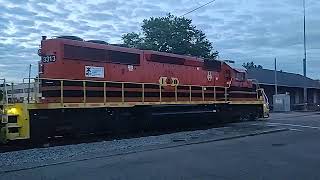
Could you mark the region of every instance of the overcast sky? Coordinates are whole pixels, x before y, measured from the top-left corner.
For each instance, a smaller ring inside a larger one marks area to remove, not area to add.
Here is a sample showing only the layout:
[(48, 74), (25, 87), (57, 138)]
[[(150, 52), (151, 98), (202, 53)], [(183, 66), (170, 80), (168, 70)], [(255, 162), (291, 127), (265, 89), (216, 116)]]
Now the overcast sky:
[[(86, 40), (93, 39), (105, 40), (110, 43), (120, 43), (122, 34), (133, 31), (139, 32), (142, 20), (151, 16), (163, 16), (170, 12), (175, 15), (180, 15), (209, 1), (206, 0), (88, 0), (0, 0), (0, 78), (4, 77), (13, 80), (17, 80), (23, 77), (27, 77), (28, 64), (34, 64), (33, 75), (36, 71), (36, 63), (39, 59), (37, 52), (42, 34), (50, 37), (60, 35), (76, 35)], [(215, 49), (220, 52), (220, 57), (224, 59), (231, 59), (236, 61), (236, 66), (241, 66), (242, 62), (252, 61), (269, 69), (273, 68), (274, 57), (278, 57), (278, 67), (284, 71), (302, 74), (303, 42), (303, 21), (302, 0), (218, 0), (210, 5), (186, 16), (193, 20), (193, 24), (206, 33), (209, 40), (213, 42)], [(307, 0), (307, 20), (308, 76), (320, 80), (320, 0)]]

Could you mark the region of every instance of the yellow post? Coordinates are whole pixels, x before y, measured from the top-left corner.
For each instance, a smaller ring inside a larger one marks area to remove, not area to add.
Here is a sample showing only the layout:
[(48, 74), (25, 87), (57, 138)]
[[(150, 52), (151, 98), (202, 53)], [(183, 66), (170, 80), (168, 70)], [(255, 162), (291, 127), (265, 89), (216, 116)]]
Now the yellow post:
[(205, 100), (204, 87), (202, 85), (202, 101), (206, 101)]
[(227, 88), (225, 86), (225, 102), (227, 102)]
[(38, 81), (34, 80), (34, 84), (33, 91), (34, 102), (37, 103), (37, 93), (36, 89), (37, 87), (36, 86), (37, 82)]
[(159, 93), (159, 101), (162, 102), (162, 87), (163, 86), (159, 85), (159, 90), (160, 88)]
[(143, 104), (145, 100), (145, 87), (143, 83), (142, 85), (142, 100)]
[(189, 86), (189, 100), (191, 103), (192, 99), (192, 86)]
[(39, 98), (41, 97), (38, 96), (40, 92), (40, 78), (38, 75), (37, 79), (37, 83), (34, 84), (38, 84), (37, 85), (35, 92), (36, 96), (35, 99), (36, 97), (36, 103), (39, 103)]
[(106, 105), (106, 82), (104, 82), (103, 84), (103, 88), (104, 94), (103, 92), (104, 96), (104, 105)]
[(121, 85), (122, 90), (121, 88), (122, 94), (122, 102), (124, 102), (124, 97), (125, 99), (124, 92), (124, 83), (121, 83), (122, 87)]
[(177, 86), (175, 86), (175, 100), (177, 103), (178, 99)]
[(216, 87), (214, 87), (214, 101), (216, 101)]
[(87, 82), (83, 81), (83, 102), (85, 106), (86, 104), (86, 83)]
[(64, 100), (64, 92), (63, 88), (64, 84), (63, 86), (63, 80), (61, 80), (60, 83), (60, 103), (63, 108)]

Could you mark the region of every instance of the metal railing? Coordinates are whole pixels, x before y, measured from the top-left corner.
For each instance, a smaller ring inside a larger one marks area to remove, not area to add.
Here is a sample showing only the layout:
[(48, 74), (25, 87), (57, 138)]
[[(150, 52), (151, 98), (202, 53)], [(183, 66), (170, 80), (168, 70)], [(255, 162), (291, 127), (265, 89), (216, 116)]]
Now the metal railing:
[(38, 79), (36, 78), (30, 78), (32, 79), (31, 84), (33, 85), (29, 87), (29, 83), (24, 81), (29, 79), (27, 78), (23, 78), (23, 82), (21, 83), (17, 83), (9, 82), (4, 79), (0, 79), (0, 91), (4, 91), (3, 96), (5, 97), (2, 102), (0, 99), (0, 104), (9, 104), (27, 102), (33, 102), (39, 99), (39, 81), (35, 81)]
[(0, 94), (1, 92), (0, 97), (0, 104), (3, 105), (7, 105), (8, 103), (8, 94), (7, 87), (7, 83), (5, 79), (0, 79), (0, 82), (3, 82), (1, 83), (0, 84)]
[[(229, 95), (229, 91), (230, 85), (226, 87), (224, 86), (211, 86), (189, 85), (179, 85), (171, 87), (174, 90), (170, 91), (166, 91), (165, 88), (169, 86), (164, 86), (160, 84), (154, 83), (147, 83), (125, 82), (105, 81), (83, 80), (57, 79), (42, 78), (39, 81), (45, 80), (59, 82), (60, 98), (59, 96), (61, 106), (63, 106), (67, 98), (64, 93), (67, 91), (65, 87), (66, 82), (78, 82), (80, 85), (82, 82), (82, 87), (77, 86), (82, 92), (82, 102), (78, 102), (87, 105), (89, 98), (87, 94), (89, 90), (92, 86), (88, 86), (89, 83), (101, 83), (103, 86), (99, 86), (101, 90), (99, 91), (103, 91), (103, 97), (101, 97), (103, 100), (102, 104), (106, 104), (111, 101), (109, 101), (107, 93), (108, 92), (107, 88), (111, 88), (106, 85), (110, 83), (119, 85), (117, 91), (122, 94), (118, 96), (118, 100), (115, 102), (120, 102), (122, 103), (129, 102), (126, 93), (131, 88), (126, 88), (126, 85), (134, 85), (139, 86), (132, 89), (137, 89), (141, 95), (136, 102), (141, 104), (148, 102), (146, 95), (150, 89), (145, 86), (151, 85), (158, 88), (158, 96), (153, 98), (158, 98), (158, 103), (167, 102), (173, 103), (180, 101), (183, 97), (183, 101), (189, 102), (196, 101), (200, 101), (204, 102), (211, 101), (222, 101), (226, 103), (230, 100)], [(237, 93), (250, 94), (250, 93), (256, 95), (256, 98), (250, 98), (253, 100), (262, 100), (263, 90), (257, 88), (257, 92), (237, 91)], [(168, 97), (164, 96), (165, 92), (173, 93), (175, 95), (172, 97)], [(183, 96), (184, 97), (179, 96), (180, 93), (189, 94), (189, 97)], [(171, 101), (164, 101), (165, 98), (171, 98)], [(198, 96), (192, 96), (195, 94), (199, 94), (201, 93), (200, 97)], [(206, 97), (210, 93), (211, 98)], [(218, 94), (223, 98), (217, 96)], [(155, 88), (151, 89), (155, 91)], [(198, 88), (200, 90), (194, 90)]]
[[(84, 80), (63, 79), (41, 78), (32, 78), (34, 91), (32, 95), (34, 99), (33, 103), (46, 103), (45, 98), (41, 96), (43, 81), (49, 81), (56, 82), (55, 89), (56, 90), (60, 91), (60, 97), (55, 97), (56, 102), (60, 103), (63, 108), (64, 103), (69, 103), (70, 96), (65, 94), (68, 90), (68, 83), (76, 81), (78, 90), (82, 92), (82, 97), (76, 97), (80, 99), (77, 103), (83, 103), (85, 105), (90, 101), (93, 96), (87, 95), (91, 93), (93, 86), (89, 83), (98, 83), (99, 91), (102, 95), (97, 96), (99, 103), (108, 104), (106, 103), (118, 102), (122, 103), (131, 102), (133, 98), (128, 96), (129, 92), (135, 91), (142, 95), (135, 98), (135, 102), (144, 104), (145, 103), (150, 102), (150, 96), (145, 96), (151, 91), (155, 94), (157, 91), (157, 96), (153, 97), (157, 102), (162, 103), (189, 102), (206, 102), (210, 101), (213, 102), (217, 101), (226, 103), (234, 99), (232, 95), (235, 94), (251, 94), (255, 94), (257, 98), (248, 98), (244, 100), (265, 100), (263, 89), (257, 89), (256, 92), (238, 91), (230, 91), (230, 83), (226, 86), (212, 86), (190, 85), (179, 84), (174, 86), (170, 85), (162, 85), (158, 83), (146, 83), (128, 82), (106, 81)], [(118, 97), (107, 97), (110, 90), (109, 84), (117, 84), (116, 92), (120, 93)], [(2, 86), (4, 97), (3, 105), (10, 103), (8, 99), (8, 91), (7, 82)], [(14, 97), (14, 90), (11, 93), (11, 98)], [(131, 88), (127, 85), (135, 85), (135, 87)], [(171, 92), (171, 97), (165, 95)], [(23, 81), (28, 80), (28, 78), (24, 78)], [(147, 86), (154, 86), (151, 89)], [(5, 82), (4, 78), (0, 80)]]

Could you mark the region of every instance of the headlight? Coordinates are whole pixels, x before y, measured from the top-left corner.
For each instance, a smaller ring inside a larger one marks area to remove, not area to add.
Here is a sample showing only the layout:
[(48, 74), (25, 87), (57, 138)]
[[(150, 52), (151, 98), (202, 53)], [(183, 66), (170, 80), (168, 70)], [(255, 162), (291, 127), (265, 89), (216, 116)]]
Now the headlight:
[(13, 115), (17, 114), (17, 108), (13, 107), (15, 108), (11, 108), (7, 110), (7, 114), (15, 114)]

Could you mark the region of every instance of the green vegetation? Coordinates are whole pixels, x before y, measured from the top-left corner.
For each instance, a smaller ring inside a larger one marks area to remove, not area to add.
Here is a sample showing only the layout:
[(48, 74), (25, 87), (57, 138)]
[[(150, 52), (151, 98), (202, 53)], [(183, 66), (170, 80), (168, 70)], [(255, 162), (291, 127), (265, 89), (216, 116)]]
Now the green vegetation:
[(192, 25), (192, 20), (184, 17), (177, 17), (170, 14), (164, 17), (152, 17), (148, 19), (143, 20), (142, 33), (137, 33), (133, 32), (122, 35), (123, 43), (128, 47), (133, 48), (153, 50), (158, 51), (178, 54), (185, 55), (190, 55), (205, 58), (212, 59), (216, 59), (219, 53), (213, 49), (213, 45), (207, 38), (204, 32), (196, 28), (196, 26)]
[(254, 62), (250, 61), (252, 62), (243, 63), (243, 65), (242, 66), (247, 69), (255, 68), (262, 69), (263, 69), (263, 66), (259, 65), (256, 65)]

